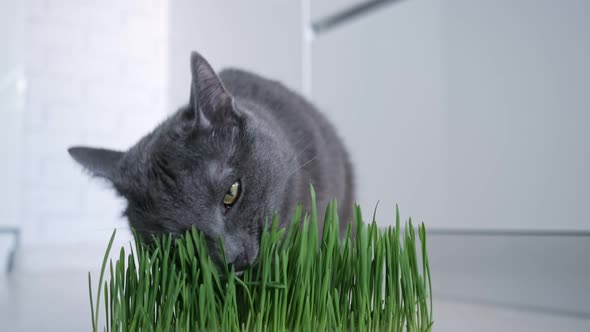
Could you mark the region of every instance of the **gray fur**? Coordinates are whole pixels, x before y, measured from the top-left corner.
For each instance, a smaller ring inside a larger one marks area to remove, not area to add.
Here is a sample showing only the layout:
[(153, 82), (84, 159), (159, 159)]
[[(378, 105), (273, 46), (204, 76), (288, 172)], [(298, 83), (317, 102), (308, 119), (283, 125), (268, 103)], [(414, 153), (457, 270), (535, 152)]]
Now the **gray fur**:
[[(258, 254), (260, 236), (264, 223), (277, 211), (283, 226), (287, 224), (298, 202), (310, 209), (309, 183), (313, 184), (317, 195), (318, 210), (322, 212), (329, 200), (334, 198), (338, 200), (342, 225), (350, 221), (353, 201), (353, 171), (344, 147), (331, 124), (307, 101), (281, 84), (241, 70), (233, 69), (224, 70), (217, 76), (208, 63), (194, 51), (191, 57), (192, 82), (189, 104), (181, 108), (126, 152), (82, 147), (69, 148), (71, 156), (94, 175), (109, 180), (119, 194), (126, 198), (128, 203), (125, 213), (133, 229), (145, 238), (165, 233), (181, 234), (193, 225), (205, 234), (213, 255), (218, 259), (217, 237), (222, 237), (227, 259), (239, 270), (253, 263)], [(224, 194), (235, 180), (241, 181), (242, 193), (234, 206), (228, 209), (222, 203)]]

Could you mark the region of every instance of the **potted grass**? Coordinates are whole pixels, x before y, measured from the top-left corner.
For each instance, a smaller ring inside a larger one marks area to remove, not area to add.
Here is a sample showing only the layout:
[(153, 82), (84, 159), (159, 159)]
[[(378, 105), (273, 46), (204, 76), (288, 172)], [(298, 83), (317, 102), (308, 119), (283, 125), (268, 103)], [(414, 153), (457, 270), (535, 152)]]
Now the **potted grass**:
[[(150, 246), (143, 245), (136, 237), (135, 251), (121, 248), (119, 256), (114, 262), (108, 259), (115, 233), (111, 237), (104, 258), (100, 274), (97, 293), (93, 294), (90, 273), (89, 281), (92, 327), (94, 331), (314, 331), (393, 331), (422, 332), (431, 331), (433, 325), (430, 271), (428, 263), (425, 228), (422, 223), (416, 231), (410, 220), (401, 232), (399, 212), (396, 213), (395, 227), (379, 228), (375, 221), (364, 223), (358, 205), (354, 210), (355, 235), (349, 225), (344, 237), (340, 239), (336, 202), (331, 202), (326, 209), (321, 238), (319, 236), (317, 208), (313, 202), (311, 214), (304, 214), (299, 206), (287, 229), (278, 229), (276, 216), (262, 234), (258, 262), (239, 276), (230, 268), (219, 271), (209, 255), (202, 234), (193, 229), (174, 241), (169, 235), (159, 238)], [(101, 306), (105, 311), (103, 320), (98, 319)], [(107, 264), (109, 276), (105, 278)], [(315, 198), (312, 188), (312, 203)]]

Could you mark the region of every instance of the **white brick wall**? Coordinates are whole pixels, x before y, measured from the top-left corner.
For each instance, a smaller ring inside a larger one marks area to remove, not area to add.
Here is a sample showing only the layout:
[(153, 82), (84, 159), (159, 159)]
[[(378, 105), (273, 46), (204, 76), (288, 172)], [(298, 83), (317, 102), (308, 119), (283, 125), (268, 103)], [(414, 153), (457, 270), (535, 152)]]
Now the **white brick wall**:
[(25, 0), (25, 65), (28, 84), (25, 100), (23, 153), (22, 242), (21, 266), (26, 269), (35, 266), (42, 257), (39, 253), (50, 247), (79, 248), (81, 244), (93, 246), (103, 246), (114, 227), (127, 228), (126, 221), (119, 217), (122, 209), (122, 203), (105, 183), (88, 177), (70, 158), (66, 150), (68, 146), (82, 144), (125, 149), (162, 120), (166, 113), (168, 0), (130, 1), (48, 0)]

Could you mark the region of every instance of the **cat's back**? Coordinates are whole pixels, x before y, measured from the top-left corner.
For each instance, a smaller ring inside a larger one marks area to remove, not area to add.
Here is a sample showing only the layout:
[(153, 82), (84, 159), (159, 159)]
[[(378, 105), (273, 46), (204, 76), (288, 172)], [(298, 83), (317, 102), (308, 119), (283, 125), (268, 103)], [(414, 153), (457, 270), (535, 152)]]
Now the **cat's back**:
[(325, 137), (318, 137), (321, 141), (341, 145), (334, 128), (324, 116), (307, 100), (278, 81), (272, 80), (247, 71), (232, 68), (221, 71), (220, 76), (223, 83), (233, 96), (262, 107), (254, 109), (254, 111), (268, 113), (290, 138), (296, 139), (301, 138), (306, 134), (325, 134)]
[(329, 125), (325, 119), (302, 97), (285, 86), (281, 82), (265, 78), (256, 74), (243, 70), (231, 68), (221, 71), (219, 75), (223, 83), (233, 96), (256, 104), (263, 107), (257, 110), (270, 112), (276, 119), (285, 124), (287, 124), (294, 129), (308, 128), (306, 121), (313, 120), (319, 121), (323, 124)]
[[(304, 176), (300, 188), (300, 198), (304, 200), (309, 197), (309, 181), (314, 185), (320, 206), (336, 197), (340, 206), (352, 207), (354, 192), (353, 173), (347, 152), (342, 141), (329, 121), (308, 101), (279, 82), (239, 69), (225, 69), (219, 75), (223, 83), (231, 94), (238, 99), (260, 106), (257, 110), (261, 116), (269, 117), (288, 139), (290, 144), (297, 153), (297, 161), (300, 165), (304, 165), (301, 172)], [(348, 211), (342, 211), (341, 215), (345, 220), (350, 218)]]

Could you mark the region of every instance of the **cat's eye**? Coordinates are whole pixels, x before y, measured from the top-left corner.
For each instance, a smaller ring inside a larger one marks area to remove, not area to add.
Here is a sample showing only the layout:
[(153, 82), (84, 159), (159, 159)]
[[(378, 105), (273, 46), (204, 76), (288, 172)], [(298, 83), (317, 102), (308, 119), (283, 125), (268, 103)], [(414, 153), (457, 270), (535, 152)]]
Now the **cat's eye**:
[(223, 204), (228, 208), (232, 206), (237, 200), (240, 194), (240, 183), (241, 182), (237, 181), (231, 185), (224, 196), (223, 200)]

